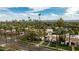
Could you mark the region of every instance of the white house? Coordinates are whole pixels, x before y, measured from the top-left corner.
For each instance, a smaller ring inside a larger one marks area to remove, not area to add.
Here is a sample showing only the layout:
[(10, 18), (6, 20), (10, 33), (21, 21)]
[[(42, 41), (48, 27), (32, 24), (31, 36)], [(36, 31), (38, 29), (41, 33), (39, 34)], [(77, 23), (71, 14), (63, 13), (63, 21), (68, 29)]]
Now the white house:
[(16, 29), (12, 29), (12, 32), (16, 32)]
[[(68, 35), (66, 35), (65, 41), (66, 45), (68, 42), (71, 46), (72, 42), (73, 44), (74, 42), (75, 46), (79, 45), (79, 35), (70, 35), (70, 39)], [(70, 44), (69, 42), (70, 40)]]
[(0, 32), (4, 33), (6, 31), (4, 29), (0, 29)]
[(53, 42), (57, 40), (58, 35), (52, 33), (54, 32), (53, 29), (49, 28), (50, 29), (46, 29), (46, 31), (47, 35), (45, 37), (47, 38), (44, 40), (49, 41)]
[(10, 33), (12, 31), (10, 30), (6, 30), (6, 33)]
[(59, 35), (54, 34), (52, 35), (46, 35), (46, 39), (44, 40), (54, 42), (58, 40), (59, 36)]
[(46, 33), (49, 35), (52, 35), (53, 31), (53, 29), (46, 29)]
[(25, 30), (28, 30), (30, 28), (26, 27)]

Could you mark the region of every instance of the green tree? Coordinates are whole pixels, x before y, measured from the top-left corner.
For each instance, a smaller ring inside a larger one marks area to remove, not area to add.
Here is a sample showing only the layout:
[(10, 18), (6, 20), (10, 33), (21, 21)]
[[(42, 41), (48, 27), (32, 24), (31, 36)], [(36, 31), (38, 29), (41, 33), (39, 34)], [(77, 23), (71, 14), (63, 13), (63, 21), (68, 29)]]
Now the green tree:
[(38, 41), (40, 38), (37, 33), (36, 33), (32, 31), (30, 32), (29, 32), (21, 38), (21, 41), (26, 43), (28, 41), (33, 42), (34, 41)]
[(64, 27), (64, 21), (61, 17), (57, 22), (57, 26), (60, 27)]

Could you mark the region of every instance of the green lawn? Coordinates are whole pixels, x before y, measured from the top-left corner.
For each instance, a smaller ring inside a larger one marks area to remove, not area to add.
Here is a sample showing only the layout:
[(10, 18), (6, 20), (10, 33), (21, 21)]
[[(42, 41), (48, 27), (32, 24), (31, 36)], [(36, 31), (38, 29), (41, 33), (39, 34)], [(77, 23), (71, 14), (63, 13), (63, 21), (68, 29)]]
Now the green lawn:
[(79, 51), (79, 47), (75, 47), (75, 51)]
[(65, 45), (59, 45), (58, 48), (60, 48), (70, 51), (73, 49), (69, 46)]
[[(66, 45), (56, 45), (56, 43), (52, 43), (48, 46), (51, 47), (59, 48), (70, 51), (72, 50), (72, 48)], [(44, 42), (43, 45), (47, 45), (48, 43), (49, 42)]]
[(48, 43), (49, 42), (45, 42), (41, 45), (47, 45)]
[(5, 48), (0, 46), (0, 51), (5, 51)]

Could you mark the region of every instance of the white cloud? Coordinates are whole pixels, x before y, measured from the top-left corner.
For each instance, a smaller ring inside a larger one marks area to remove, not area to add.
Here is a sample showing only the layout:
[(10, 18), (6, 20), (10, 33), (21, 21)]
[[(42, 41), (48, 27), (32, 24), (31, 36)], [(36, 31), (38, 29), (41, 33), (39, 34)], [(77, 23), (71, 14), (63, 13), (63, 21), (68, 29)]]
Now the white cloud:
[(79, 7), (68, 7), (70, 8), (66, 9), (66, 11), (64, 15), (61, 16), (66, 20), (72, 20), (79, 19), (79, 13), (78, 15), (79, 9)]
[(0, 11), (4, 11), (5, 12), (0, 12), (0, 20), (5, 19), (3, 20), (8, 20), (21, 19), (28, 19), (28, 15), (29, 17), (30, 15), (31, 19), (38, 19), (38, 14), (40, 13), (32, 13), (35, 11), (42, 11), (49, 8), (46, 7), (46, 8), (39, 7), (41, 8), (37, 7), (31, 7), (29, 8), (33, 9), (33, 11), (29, 11), (24, 13), (18, 13), (20, 14), (16, 13), (15, 13), (11, 11), (7, 8), (0, 8)]
[(7, 10), (8, 12), (8, 8), (2, 7), (1, 6), (0, 10)]
[(58, 16), (60, 15), (54, 14), (52, 12), (51, 16), (59, 17)]
[(17, 14), (12, 12), (13, 11), (10, 11), (8, 7), (1, 7), (0, 10), (0, 15), (3, 14), (1, 15), (5, 14), (7, 15), (10, 14)]
[(39, 13), (28, 13), (29, 15), (33, 15), (38, 16)]
[[(28, 7), (34, 10), (32, 11), (28, 12), (30, 11), (23, 13), (18, 13), (20, 14), (16, 13), (15, 13), (11, 11), (7, 8), (0, 8), (0, 16), (0, 20), (3, 20), (1, 21), (8, 19), (6, 20), (11, 20), (20, 19), (18, 20), (23, 19), (28, 19), (28, 15), (29, 17), (30, 15), (31, 19), (39, 19), (38, 14), (39, 13), (32, 13), (35, 11), (42, 11), (46, 9), (49, 9), (51, 7)], [(63, 15), (58, 15), (53, 13), (46, 15), (41, 15), (41, 20), (47, 20), (58, 19), (59, 17), (63, 17), (65, 19), (79, 19), (79, 14), (76, 13), (79, 11), (79, 7), (72, 7), (67, 9), (65, 14)], [(1, 12), (3, 9), (4, 11), (5, 12)]]
[[(32, 11), (28, 12), (30, 11), (23, 13), (18, 13), (20, 14), (16, 13), (15, 13), (11, 11), (7, 8), (0, 8), (0, 10), (5, 10), (7, 12), (0, 12), (0, 16), (1, 14), (0, 19), (2, 19), (7, 20), (5, 19), (9, 20), (22, 19), (28, 19), (28, 15), (29, 17), (30, 15), (31, 19), (39, 19), (38, 14), (40, 13), (32, 13), (35, 11), (42, 11), (46, 9), (49, 9), (51, 7), (28, 7), (34, 10)], [(59, 15), (51, 13), (52, 14), (45, 15), (47, 16), (41, 15), (41, 20), (46, 20), (49, 19), (47, 20), (51, 19), (50, 20), (56, 17), (56, 19)]]
[(34, 10), (32, 11), (42, 11), (46, 9), (49, 9), (51, 7), (28, 7)]
[(66, 11), (65, 15), (69, 15), (73, 16), (76, 15), (79, 10), (79, 7), (70, 7), (72, 8), (68, 8)]

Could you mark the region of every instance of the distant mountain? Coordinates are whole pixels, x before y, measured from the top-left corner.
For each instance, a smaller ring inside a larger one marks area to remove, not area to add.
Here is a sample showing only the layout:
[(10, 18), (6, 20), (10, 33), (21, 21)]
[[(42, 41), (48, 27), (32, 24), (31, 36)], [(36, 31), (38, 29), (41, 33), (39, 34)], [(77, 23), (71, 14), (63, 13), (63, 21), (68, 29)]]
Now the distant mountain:
[[(63, 20), (66, 22), (79, 22), (79, 19), (75, 20)], [(58, 20), (42, 20), (40, 21), (49, 22), (56, 22)]]
[(79, 22), (79, 20), (63, 20), (66, 22)]

